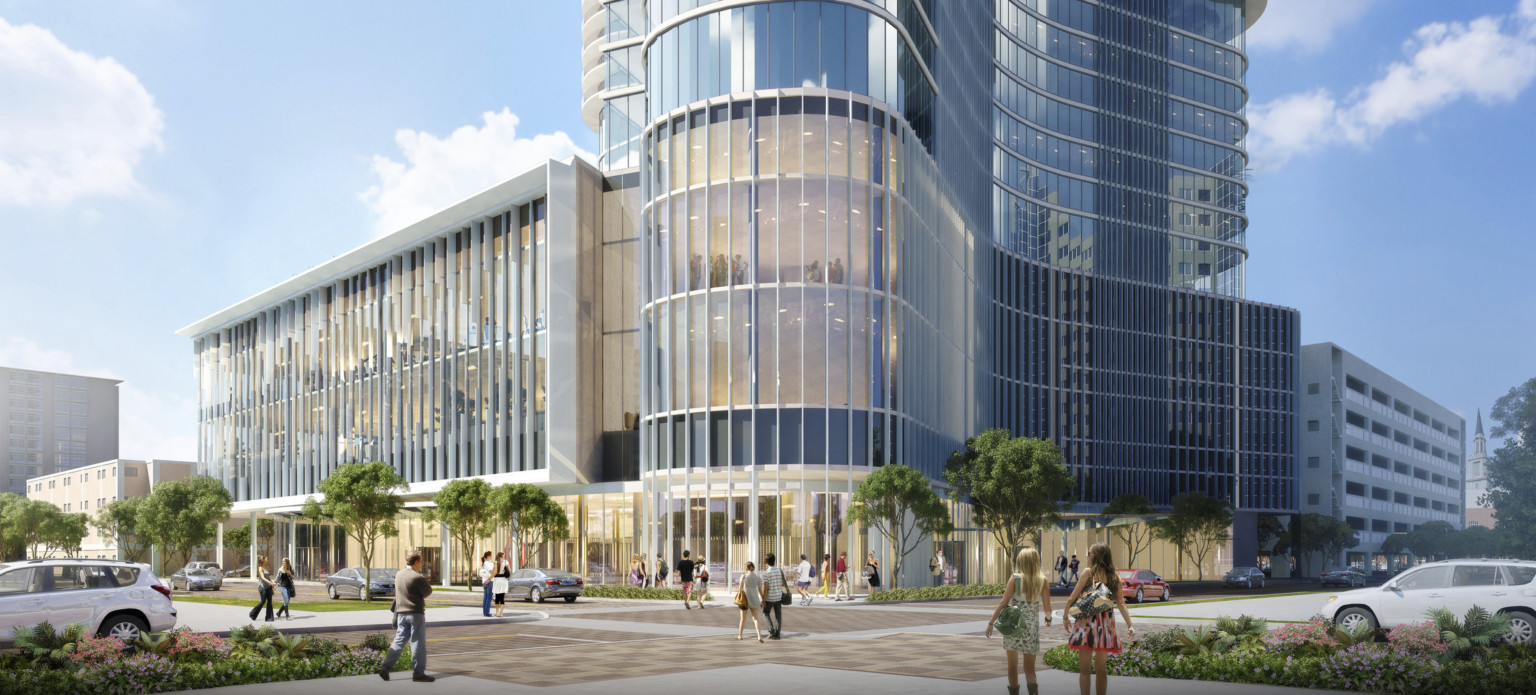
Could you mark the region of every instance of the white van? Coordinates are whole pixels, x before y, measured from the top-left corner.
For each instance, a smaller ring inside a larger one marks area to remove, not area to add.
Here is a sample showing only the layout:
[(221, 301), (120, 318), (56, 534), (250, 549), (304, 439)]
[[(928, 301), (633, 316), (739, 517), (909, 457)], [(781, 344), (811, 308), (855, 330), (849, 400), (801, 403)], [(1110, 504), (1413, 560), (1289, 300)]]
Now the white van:
[(173, 606), (169, 589), (143, 564), (103, 560), (37, 559), (0, 563), (0, 643), (11, 644), (16, 627), (31, 627), (46, 620), (58, 630), (71, 623), (84, 623), (89, 631), (98, 635), (116, 637), (127, 643), (134, 641), (141, 633), (166, 631), (175, 627), (177, 613)]
[(1379, 587), (1359, 589), (1330, 596), (1320, 614), (1348, 631), (1365, 623), (1375, 628), (1427, 621), (1426, 611), (1440, 607), (1446, 607), (1460, 620), (1474, 604), (1494, 613), (1508, 613), (1511, 618), (1511, 641), (1533, 645), (1533, 632), (1536, 628), (1536, 561), (1465, 559), (1426, 563), (1406, 570)]

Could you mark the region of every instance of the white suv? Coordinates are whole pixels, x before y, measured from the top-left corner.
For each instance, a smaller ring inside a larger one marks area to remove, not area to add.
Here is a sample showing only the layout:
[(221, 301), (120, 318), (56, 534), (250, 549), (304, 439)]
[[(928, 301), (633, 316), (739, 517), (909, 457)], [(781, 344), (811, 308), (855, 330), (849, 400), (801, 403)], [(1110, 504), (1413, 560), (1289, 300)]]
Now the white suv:
[(1533, 632), (1536, 628), (1536, 562), (1513, 560), (1474, 560), (1468, 559), (1426, 563), (1404, 571), (1380, 587), (1347, 591), (1330, 597), (1321, 612), (1322, 616), (1349, 630), (1363, 624), (1388, 627), (1427, 620), (1425, 611), (1444, 606), (1460, 619), (1474, 604), (1495, 613), (1507, 613), (1511, 618), (1511, 641), (1534, 645)]
[(169, 589), (143, 564), (103, 560), (37, 559), (0, 563), (0, 643), (11, 643), (16, 627), (30, 627), (45, 621), (60, 629), (69, 624), (82, 623), (96, 635), (117, 637), (131, 643), (142, 633), (169, 630), (175, 626), (177, 613), (174, 609)]

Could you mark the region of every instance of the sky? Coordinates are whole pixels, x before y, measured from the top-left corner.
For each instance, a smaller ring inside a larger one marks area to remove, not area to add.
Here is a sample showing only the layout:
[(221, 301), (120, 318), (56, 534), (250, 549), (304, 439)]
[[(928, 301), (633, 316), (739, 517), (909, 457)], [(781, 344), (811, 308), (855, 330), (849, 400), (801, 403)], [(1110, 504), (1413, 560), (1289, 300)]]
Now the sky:
[[(580, 120), (580, 21), (578, 0), (509, 0), (428, 4), (372, 1), (212, 3), (160, 0), (0, 1), (0, 365), (121, 378), (121, 454), (128, 458), (190, 459), (195, 456), (196, 387), (190, 341), (174, 331), (549, 157), (592, 156), (597, 136)], [(1515, 385), (1536, 376), (1536, 298), (1529, 275), (1536, 252), (1536, 128), (1536, 0), (1274, 0), (1249, 37), (1252, 176), (1247, 297), (1302, 310), (1303, 342), (1333, 341), (1469, 419)]]

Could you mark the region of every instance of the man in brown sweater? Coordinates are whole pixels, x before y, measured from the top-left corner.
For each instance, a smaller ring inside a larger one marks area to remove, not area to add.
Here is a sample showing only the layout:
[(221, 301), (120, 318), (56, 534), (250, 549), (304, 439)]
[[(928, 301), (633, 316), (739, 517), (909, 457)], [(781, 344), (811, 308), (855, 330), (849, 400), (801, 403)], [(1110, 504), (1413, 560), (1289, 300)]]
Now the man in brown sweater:
[(435, 678), (426, 674), (426, 648), (424, 602), (433, 590), (428, 580), (420, 573), (421, 555), (420, 550), (410, 550), (405, 559), (407, 567), (399, 571), (395, 577), (396, 597), (392, 605), (397, 632), (395, 638), (378, 674), (384, 680), (390, 680), (390, 672), (400, 656), (407, 641), (412, 645), (413, 682), (434, 682)]

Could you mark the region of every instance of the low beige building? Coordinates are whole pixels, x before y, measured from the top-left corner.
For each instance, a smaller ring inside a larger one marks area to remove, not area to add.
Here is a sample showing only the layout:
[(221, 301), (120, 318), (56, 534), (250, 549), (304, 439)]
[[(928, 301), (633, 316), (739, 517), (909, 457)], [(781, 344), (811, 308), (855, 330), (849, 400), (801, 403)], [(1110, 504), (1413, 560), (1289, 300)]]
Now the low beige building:
[[(147, 497), (154, 484), (165, 481), (184, 479), (192, 474), (194, 463), (178, 461), (114, 459), (26, 480), (26, 494), (29, 499), (48, 501), (66, 513), (88, 513), (93, 520), (105, 506), (113, 501), (130, 497)], [(80, 557), (96, 559), (122, 559), (114, 538), (103, 538), (92, 524), (82, 544)]]

